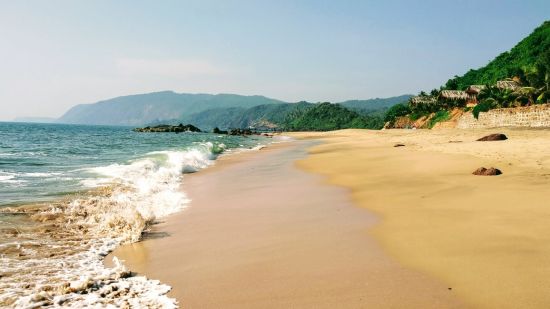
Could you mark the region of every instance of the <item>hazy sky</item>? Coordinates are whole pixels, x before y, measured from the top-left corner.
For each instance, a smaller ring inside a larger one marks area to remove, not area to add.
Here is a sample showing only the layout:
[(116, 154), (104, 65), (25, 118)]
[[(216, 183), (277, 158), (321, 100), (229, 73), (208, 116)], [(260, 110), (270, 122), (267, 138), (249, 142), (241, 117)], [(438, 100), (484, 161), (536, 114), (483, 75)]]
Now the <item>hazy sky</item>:
[(550, 16), (550, 0), (407, 1), (203, 1), (54, 1), (18, 1), (0, 0), (0, 120), (10, 120), (17, 116), (59, 116), (71, 106), (122, 95), (165, 90), (194, 93), (219, 93), (258, 94), (290, 101), (338, 101), (357, 98), (384, 97), (427, 90), (438, 87), (451, 77), (483, 65), (500, 53), (510, 48)]

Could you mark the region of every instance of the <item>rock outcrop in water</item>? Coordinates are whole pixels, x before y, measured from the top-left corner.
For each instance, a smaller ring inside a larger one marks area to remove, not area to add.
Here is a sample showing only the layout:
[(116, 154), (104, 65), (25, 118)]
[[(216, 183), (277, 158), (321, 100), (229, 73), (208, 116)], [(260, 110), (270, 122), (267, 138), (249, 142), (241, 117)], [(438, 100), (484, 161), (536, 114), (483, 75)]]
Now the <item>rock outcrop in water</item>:
[(221, 130), (217, 127), (215, 127), (212, 131), (213, 134), (228, 134), (228, 131), (222, 130)]
[(180, 124), (176, 126), (170, 125), (165, 125), (149, 126), (141, 128), (137, 128), (133, 129), (133, 131), (138, 132), (173, 132), (177, 133), (188, 132), (202, 132), (200, 129), (190, 124), (184, 125), (180, 123)]
[(236, 135), (243, 136), (255, 134), (249, 129), (230, 129), (228, 133), (230, 135)]

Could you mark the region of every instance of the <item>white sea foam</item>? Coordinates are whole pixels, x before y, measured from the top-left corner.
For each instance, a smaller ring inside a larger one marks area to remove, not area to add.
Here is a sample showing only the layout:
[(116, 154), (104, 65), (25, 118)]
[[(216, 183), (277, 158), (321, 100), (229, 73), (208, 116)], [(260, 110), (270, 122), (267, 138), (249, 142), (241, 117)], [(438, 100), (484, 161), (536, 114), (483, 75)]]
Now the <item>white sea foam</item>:
[[(29, 216), (40, 226), (30, 229), (6, 230), (2, 236), (7, 235), (7, 240), (0, 243), (0, 261), (2, 265), (0, 272), (0, 307), (6, 306), (20, 308), (40, 306), (47, 307), (65, 306), (70, 307), (144, 307), (165, 308), (176, 307), (176, 302), (165, 295), (171, 288), (154, 280), (131, 276), (122, 265), (107, 270), (102, 263), (102, 258), (120, 244), (138, 241), (143, 233), (154, 220), (183, 209), (189, 201), (181, 189), (183, 173), (194, 172), (213, 164), (214, 152), (222, 151), (209, 142), (184, 151), (166, 151), (152, 152), (141, 158), (125, 164), (115, 164), (90, 169), (86, 172), (98, 174), (98, 178), (90, 186), (104, 186), (90, 194), (65, 202), (53, 203)], [(16, 176), (4, 173), (5, 180), (9, 180)], [(3, 211), (10, 212), (10, 208)]]
[(13, 175), (0, 175), (0, 181), (5, 181), (10, 180), (16, 177)]
[(18, 174), (9, 172), (0, 171), (0, 183), (15, 185), (21, 184), (27, 181), (24, 180), (18, 179), (17, 178)]
[(58, 176), (63, 174), (59, 172), (31, 172), (29, 173), (22, 173), (21, 176), (26, 177), (43, 177)]

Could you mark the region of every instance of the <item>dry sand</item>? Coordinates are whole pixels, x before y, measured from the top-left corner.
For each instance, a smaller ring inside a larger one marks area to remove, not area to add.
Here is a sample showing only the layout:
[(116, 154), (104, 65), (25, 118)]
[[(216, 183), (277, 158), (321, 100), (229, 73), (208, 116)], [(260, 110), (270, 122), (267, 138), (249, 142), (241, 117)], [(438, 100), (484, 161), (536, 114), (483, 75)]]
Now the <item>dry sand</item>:
[[(348, 189), (322, 184), (324, 177), (295, 169), (294, 162), (305, 157), (309, 142), (296, 142), (259, 151), (227, 157), (208, 170), (186, 177), (184, 187), (192, 201), (190, 207), (156, 226), (147, 239), (135, 244), (121, 247), (112, 254), (122, 258), (131, 269), (173, 286), (172, 296), (177, 298), (183, 308), (457, 308), (462, 306), (453, 291), (436, 279), (417, 271), (405, 268), (387, 256), (368, 233), (378, 220), (368, 211), (350, 204)], [(339, 168), (366, 163), (347, 156), (344, 144), (343, 157), (338, 157), (340, 152), (334, 152), (334, 166), (322, 170), (330, 175)], [(322, 155), (314, 155), (307, 165), (316, 171), (323, 160), (332, 158)], [(317, 151), (328, 151), (334, 144), (316, 147)], [(363, 167), (350, 170), (351, 176), (357, 171), (363, 171)], [(400, 242), (407, 241), (407, 235), (402, 235)], [(332, 181), (340, 183), (340, 179), (330, 177)]]
[[(354, 203), (375, 212), (382, 220), (370, 230), (386, 251), (404, 265), (433, 276), (445, 282), (469, 306), (483, 308), (550, 308), (550, 130), (495, 129), (491, 130), (395, 130), (381, 131), (347, 130), (334, 132), (295, 134), (303, 138), (321, 138), (325, 143), (312, 148), (308, 158), (299, 162), (299, 166), (309, 171), (326, 175), (329, 183), (349, 188)], [(491, 177), (470, 175), (480, 166), (500, 168), (505, 174)], [(510, 140), (494, 142), (475, 142), (476, 139), (490, 133), (506, 133)], [(404, 147), (393, 148), (395, 143), (404, 143)]]

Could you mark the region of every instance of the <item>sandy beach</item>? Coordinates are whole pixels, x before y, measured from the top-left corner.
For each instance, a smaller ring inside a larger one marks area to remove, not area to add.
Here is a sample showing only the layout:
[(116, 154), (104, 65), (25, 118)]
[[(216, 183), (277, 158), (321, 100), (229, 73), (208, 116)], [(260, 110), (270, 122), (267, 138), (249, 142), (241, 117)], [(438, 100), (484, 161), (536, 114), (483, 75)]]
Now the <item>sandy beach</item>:
[(225, 157), (219, 160), (215, 166), (199, 173), (186, 176), (184, 187), (192, 202), (186, 210), (170, 217), (155, 227), (145, 240), (119, 248), (112, 255), (122, 258), (130, 269), (173, 286), (170, 296), (177, 298), (182, 308), (452, 308), (465, 307), (444, 282), (421, 272), (403, 266), (384, 253), (370, 231), (381, 222), (370, 211), (354, 206), (350, 199), (349, 189), (325, 184), (325, 177), (299, 170), (294, 162), (307, 158), (307, 149), (316, 144), (302, 141), (271, 146), (263, 150)]
[[(401, 130), (375, 131), (350, 130), (315, 134), (295, 134), (303, 138), (321, 138), (326, 143), (311, 148), (309, 158), (298, 163), (301, 168), (327, 176), (329, 183), (349, 188), (354, 203), (376, 213), (382, 219), (370, 231), (388, 253), (403, 265), (421, 271), (445, 282), (453, 292), (470, 306), (481, 308), (548, 308), (550, 304), (550, 227), (547, 222), (550, 216), (548, 183), (550, 179), (550, 130), (506, 129), (501, 128), (490, 130)], [(472, 172), (481, 166), (500, 168), (504, 175), (493, 177), (473, 176)], [(479, 142), (474, 140), (491, 133), (505, 133), (509, 139), (505, 141)], [(405, 147), (392, 147), (399, 142)]]

